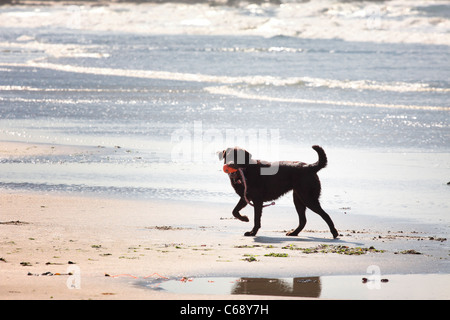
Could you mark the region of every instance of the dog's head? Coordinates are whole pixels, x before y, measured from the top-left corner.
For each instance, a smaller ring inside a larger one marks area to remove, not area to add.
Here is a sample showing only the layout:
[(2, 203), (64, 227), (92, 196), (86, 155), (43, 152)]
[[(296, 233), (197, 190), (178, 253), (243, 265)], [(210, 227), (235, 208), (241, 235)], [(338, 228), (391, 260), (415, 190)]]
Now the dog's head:
[(228, 165), (233, 168), (236, 169), (245, 167), (250, 164), (252, 160), (251, 161), (252, 156), (249, 152), (244, 149), (237, 147), (233, 148), (228, 148), (218, 153), (219, 160), (224, 160), (224, 164)]

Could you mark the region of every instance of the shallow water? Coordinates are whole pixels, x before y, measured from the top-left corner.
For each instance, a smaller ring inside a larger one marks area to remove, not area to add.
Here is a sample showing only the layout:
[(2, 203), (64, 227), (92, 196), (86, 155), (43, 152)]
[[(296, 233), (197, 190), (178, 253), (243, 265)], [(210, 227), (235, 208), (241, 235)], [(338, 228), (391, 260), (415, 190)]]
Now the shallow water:
[(150, 288), (148, 289), (180, 294), (230, 295), (239, 295), (291, 297), (332, 299), (355, 299), (359, 300), (372, 299), (406, 300), (413, 299), (449, 299), (449, 293), (445, 284), (450, 284), (450, 278), (447, 274), (384, 275), (376, 275), (372, 274), (363, 276), (329, 276), (285, 278), (258, 278), (244, 277), (240, 278), (226, 277), (188, 278), (169, 280), (154, 279), (150, 280), (144, 280), (138, 284)]
[[(449, 47), (440, 41), (439, 32), (445, 33), (448, 17), (437, 14), (434, 6), (393, 2), (391, 8), (379, 7), (374, 17), (387, 29), (396, 21), (416, 20), (416, 29), (405, 28), (413, 37), (428, 31), (429, 37), (416, 37), (416, 44), (401, 38), (353, 40), (346, 33), (340, 38), (326, 37), (321, 33), (305, 37), (293, 36), (295, 17), (286, 15), (290, 6), (303, 4), (292, 2), (283, 5), (189, 6), (177, 4), (97, 6), (1, 6), (0, 14), (0, 140), (61, 145), (82, 146), (84, 151), (68, 155), (0, 158), (0, 187), (4, 189), (69, 192), (143, 199), (189, 200), (234, 203), (236, 199), (214, 153), (229, 146), (240, 145), (249, 149), (256, 158), (271, 160), (285, 159), (316, 162), (316, 153), (309, 147), (316, 143), (325, 147), (330, 164), (320, 175), (324, 186), (323, 201), (331, 211), (346, 207), (359, 214), (377, 214), (439, 220), (448, 219), (448, 187), (450, 163)], [(352, 24), (347, 30), (358, 27), (367, 31), (367, 14), (373, 12), (359, 4), (340, 3), (341, 7), (322, 1), (306, 6), (320, 21), (323, 12)], [(203, 13), (216, 22), (219, 15), (232, 15), (235, 23), (226, 35), (208, 25)], [(162, 21), (142, 18), (152, 12), (166, 19), (164, 33), (158, 25)], [(248, 33), (243, 26), (257, 24), (259, 32)], [(430, 29), (429, 19), (439, 19), (439, 28)], [(370, 35), (381, 36), (383, 31), (375, 25)], [(278, 204), (290, 204), (290, 199), (281, 199)], [(362, 16), (366, 25), (362, 27), (357, 23)], [(129, 22), (120, 26), (115, 20)]]

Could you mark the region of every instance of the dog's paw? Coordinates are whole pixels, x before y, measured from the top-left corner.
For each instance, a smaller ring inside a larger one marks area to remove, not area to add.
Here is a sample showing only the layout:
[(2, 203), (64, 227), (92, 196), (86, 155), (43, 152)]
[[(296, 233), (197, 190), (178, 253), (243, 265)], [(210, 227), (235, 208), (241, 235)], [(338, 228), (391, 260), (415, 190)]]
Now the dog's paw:
[(333, 230), (332, 233), (334, 239), (336, 239), (340, 236), (337, 230)]
[(244, 236), (255, 236), (256, 234), (256, 232), (252, 231), (248, 231), (250, 232), (245, 232)]
[(241, 216), (239, 219), (244, 222), (249, 222), (249, 218), (248, 217), (244, 215), (245, 216)]
[(298, 232), (295, 232), (295, 230), (289, 232), (288, 233), (287, 231), (286, 236), (298, 236)]

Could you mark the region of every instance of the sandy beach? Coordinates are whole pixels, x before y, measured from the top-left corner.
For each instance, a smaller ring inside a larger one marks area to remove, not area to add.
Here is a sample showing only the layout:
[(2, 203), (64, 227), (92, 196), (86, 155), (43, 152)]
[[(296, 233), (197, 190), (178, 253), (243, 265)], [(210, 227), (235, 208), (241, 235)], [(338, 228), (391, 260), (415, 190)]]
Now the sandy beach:
[[(285, 232), (295, 226), (297, 219), (293, 208), (278, 206), (265, 210), (262, 228), (256, 237), (243, 237), (250, 225), (231, 218), (232, 205), (174, 201), (146, 201), (115, 199), (60, 193), (51, 194), (2, 190), (0, 196), (1, 213), (0, 218), (0, 299), (233, 299), (266, 298), (270, 299), (305, 298), (296, 296), (259, 295), (212, 293), (186, 293), (157, 289), (167, 281), (192, 282), (219, 277), (240, 278), (266, 278), (331, 277), (353, 276), (359, 287), (356, 292), (365, 288), (363, 277), (370, 277), (370, 266), (377, 266), (381, 278), (391, 280), (383, 287), (395, 286), (405, 289), (389, 294), (380, 288), (374, 298), (449, 299), (449, 272), (447, 226), (354, 215), (349, 212), (334, 214), (333, 218), (341, 236), (334, 240), (321, 219), (309, 211), (306, 230), (297, 237), (286, 237)], [(31, 148), (22, 144), (2, 144), (2, 155), (9, 149), (20, 154), (54, 150), (45, 146)], [(427, 282), (434, 285), (416, 288), (419, 280), (413, 276), (428, 274)], [(244, 212), (251, 216), (251, 208)], [(350, 286), (348, 292), (356, 290)]]
[[(273, 212), (256, 238), (243, 237), (244, 227), (236, 220), (232, 220), (226, 207), (214, 207), (197, 204), (128, 201), (70, 196), (1, 192), (1, 269), (0, 299), (225, 299), (250, 298), (245, 295), (219, 295), (183, 294), (152, 290), (137, 283), (147, 280), (168, 278), (177, 280), (202, 278), (206, 276), (251, 277), (285, 277), (331, 275), (360, 275), (367, 278), (366, 268), (371, 265), (377, 265), (388, 279), (391, 274), (448, 273), (448, 263), (447, 240), (439, 239), (439, 230), (431, 230), (426, 227), (393, 225), (380, 229), (381, 225), (362, 225), (356, 229), (341, 229), (342, 236), (337, 240), (333, 240), (325, 229), (309, 230), (294, 238), (284, 236), (283, 230), (274, 230), (269, 221), (274, 220)], [(314, 248), (321, 244), (368, 248), (372, 247), (386, 252), (370, 252), (360, 255), (352, 255), (332, 253), (308, 253), (298, 250), (281, 249), (286, 246), (308, 248)], [(438, 298), (448, 298), (448, 282), (432, 289)], [(73, 272), (80, 272), (79, 288), (69, 289), (67, 282)], [(361, 220), (357, 219), (337, 219), (336, 224), (345, 228), (345, 220)], [(288, 257), (264, 256), (272, 253), (286, 253)], [(310, 227), (321, 224), (320, 220), (311, 219)], [(359, 223), (354, 221), (348, 224), (353, 228)], [(250, 261), (249, 256), (255, 257), (256, 261)], [(409, 251), (422, 254), (405, 254)]]

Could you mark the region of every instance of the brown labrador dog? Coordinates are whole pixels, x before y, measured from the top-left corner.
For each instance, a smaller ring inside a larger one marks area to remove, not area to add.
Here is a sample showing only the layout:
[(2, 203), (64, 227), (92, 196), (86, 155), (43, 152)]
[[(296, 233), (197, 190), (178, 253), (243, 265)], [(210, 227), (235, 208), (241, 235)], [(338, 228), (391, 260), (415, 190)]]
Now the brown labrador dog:
[(245, 236), (255, 236), (261, 226), (261, 218), (264, 202), (275, 200), (293, 189), (294, 202), (299, 218), (299, 224), (297, 228), (286, 235), (296, 237), (306, 224), (305, 211), (307, 207), (321, 216), (328, 225), (334, 239), (339, 235), (330, 217), (322, 208), (319, 201), (321, 186), (317, 172), (327, 165), (327, 158), (323, 149), (319, 146), (312, 147), (318, 154), (319, 160), (313, 164), (307, 164), (302, 162), (290, 161), (269, 162), (252, 159), (252, 155), (245, 150), (237, 147), (224, 150), (218, 153), (219, 159), (224, 161), (224, 170), (228, 173), (232, 185), (236, 192), (240, 196), (240, 200), (232, 212), (233, 216), (242, 221), (249, 222), (248, 217), (240, 214), (240, 210), (248, 204), (254, 205), (254, 226), (252, 230), (245, 233)]

